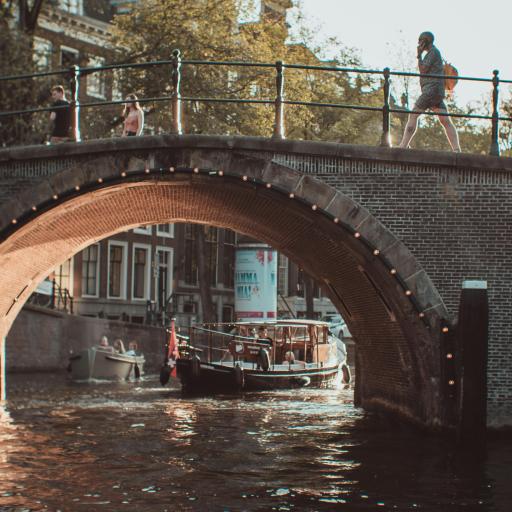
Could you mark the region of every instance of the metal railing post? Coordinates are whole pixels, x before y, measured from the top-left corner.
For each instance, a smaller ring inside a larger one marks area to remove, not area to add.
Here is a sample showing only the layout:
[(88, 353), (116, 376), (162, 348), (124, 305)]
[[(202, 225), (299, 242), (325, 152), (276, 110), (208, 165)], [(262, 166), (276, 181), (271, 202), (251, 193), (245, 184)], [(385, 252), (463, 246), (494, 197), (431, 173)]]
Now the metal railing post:
[(172, 80), (172, 95), (171, 99), (172, 111), (172, 133), (182, 135), (181, 112), (181, 97), (180, 92), (181, 70), (181, 58), (179, 49), (175, 49), (173, 52), (172, 61), (172, 72), (171, 76)]
[(80, 67), (74, 64), (70, 69), (70, 90), (71, 96), (70, 100), (71, 132), (71, 138), (76, 142), (81, 142), (80, 123), (80, 102), (79, 98), (80, 80)]
[(495, 156), (500, 156), (500, 151), (498, 139), (499, 135), (499, 71), (494, 69), (493, 73), (493, 77), (492, 81), (493, 85), (492, 104), (493, 111), (492, 112), (492, 125), (491, 144), (489, 154)]
[(389, 102), (390, 96), (390, 69), (387, 67), (383, 69), (384, 83), (383, 89), (384, 95), (384, 103), (382, 111), (383, 113), (383, 124), (381, 140), (380, 146), (385, 147), (391, 147), (392, 145), (390, 130), (390, 106)]
[(50, 307), (51, 309), (55, 309), (56, 284), (56, 280), (54, 279), (52, 279), (52, 291), (51, 296)]
[(282, 61), (276, 61), (275, 65), (276, 67), (276, 88), (275, 111), (275, 119), (273, 136), (272, 137), (276, 139), (285, 139), (284, 118), (284, 106), (283, 102), (284, 80), (284, 65)]

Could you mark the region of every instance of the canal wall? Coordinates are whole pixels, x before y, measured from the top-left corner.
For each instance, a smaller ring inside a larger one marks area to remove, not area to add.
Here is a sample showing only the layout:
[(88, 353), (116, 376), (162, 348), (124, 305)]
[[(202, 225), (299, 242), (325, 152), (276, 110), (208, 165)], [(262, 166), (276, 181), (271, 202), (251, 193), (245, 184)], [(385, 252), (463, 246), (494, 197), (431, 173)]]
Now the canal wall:
[(117, 338), (121, 338), (127, 347), (129, 341), (135, 340), (146, 359), (145, 372), (157, 372), (162, 362), (166, 336), (163, 328), (111, 320), (73, 315), (27, 304), (17, 317), (8, 335), (6, 345), (6, 372), (47, 371), (57, 371), (67, 368), (70, 354), (98, 344), (102, 335), (106, 335), (111, 343)]

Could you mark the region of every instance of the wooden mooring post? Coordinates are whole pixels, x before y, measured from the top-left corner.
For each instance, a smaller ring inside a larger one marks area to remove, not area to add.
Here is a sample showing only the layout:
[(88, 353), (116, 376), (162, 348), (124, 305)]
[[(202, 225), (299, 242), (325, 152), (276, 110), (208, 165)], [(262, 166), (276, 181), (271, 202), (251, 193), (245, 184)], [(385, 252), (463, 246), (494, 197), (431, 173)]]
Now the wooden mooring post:
[(488, 298), (486, 281), (464, 281), (461, 292), (457, 333), (457, 354), (459, 370), (459, 397), (458, 401), (459, 417), (457, 435), (459, 445), (471, 447), (474, 451), (480, 451), (485, 445), (487, 422), (487, 370), (488, 348)]

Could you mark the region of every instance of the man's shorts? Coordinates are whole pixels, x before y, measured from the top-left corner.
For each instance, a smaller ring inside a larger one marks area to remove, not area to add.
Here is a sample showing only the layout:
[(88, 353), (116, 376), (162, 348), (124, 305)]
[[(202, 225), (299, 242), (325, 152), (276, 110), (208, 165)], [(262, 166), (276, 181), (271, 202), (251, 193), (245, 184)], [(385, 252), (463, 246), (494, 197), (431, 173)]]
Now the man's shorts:
[(448, 110), (444, 101), (444, 97), (434, 92), (424, 91), (418, 98), (414, 106), (413, 110), (423, 111), (435, 108), (437, 109)]

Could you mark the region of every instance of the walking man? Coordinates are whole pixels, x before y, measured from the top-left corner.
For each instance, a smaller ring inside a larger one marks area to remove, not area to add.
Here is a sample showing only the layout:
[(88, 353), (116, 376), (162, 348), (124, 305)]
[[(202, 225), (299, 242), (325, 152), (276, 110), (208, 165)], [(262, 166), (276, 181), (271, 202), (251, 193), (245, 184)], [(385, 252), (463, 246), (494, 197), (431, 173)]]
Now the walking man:
[[(444, 78), (420, 77), (421, 94), (415, 104), (413, 110), (423, 112), (430, 109), (437, 113), (447, 113), (447, 108), (444, 101), (445, 95)], [(434, 39), (434, 35), (430, 32), (422, 32), (419, 37), (417, 51), (418, 65), (420, 74), (431, 74), (444, 75), (444, 70), (443, 61), (439, 50), (433, 45)], [(444, 129), (452, 151), (461, 152), (460, 148), (458, 136), (456, 129), (449, 116), (437, 115)], [(420, 113), (411, 113), (408, 118), (401, 143), (399, 147), (403, 148), (407, 148), (415, 134)]]
[(62, 85), (57, 85), (51, 88), (51, 95), (53, 100), (52, 107), (57, 107), (50, 114), (50, 121), (53, 122), (53, 127), (50, 138), (50, 143), (55, 144), (71, 140), (70, 137), (70, 121), (71, 117), (70, 104), (66, 99), (64, 89)]

